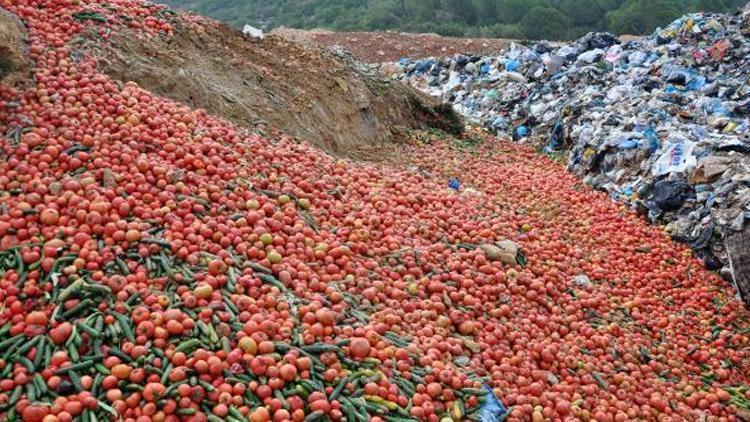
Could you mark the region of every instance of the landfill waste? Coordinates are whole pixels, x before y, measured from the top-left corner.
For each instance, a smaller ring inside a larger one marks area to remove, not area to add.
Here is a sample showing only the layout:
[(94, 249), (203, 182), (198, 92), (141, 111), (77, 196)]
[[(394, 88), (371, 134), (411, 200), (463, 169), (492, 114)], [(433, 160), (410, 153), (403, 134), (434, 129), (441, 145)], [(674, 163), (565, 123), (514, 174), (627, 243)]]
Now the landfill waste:
[[(737, 272), (750, 272), (750, 268), (729, 268), (725, 240), (742, 230), (750, 220), (750, 43), (747, 37), (750, 10), (733, 15), (709, 14), (689, 14), (648, 36), (624, 42), (607, 33), (590, 33), (573, 43), (553, 45), (544, 41), (528, 46), (515, 44), (496, 56), (461, 55), (412, 61), (403, 58), (394, 77), (429, 94), (446, 100), (470, 121), (516, 141), (539, 145), (547, 153), (566, 156), (568, 168), (593, 187), (609, 192), (614, 199), (625, 202), (649, 216), (652, 222), (664, 224), (672, 237), (689, 243), (710, 267), (721, 268), (721, 273), (736, 280)], [(750, 291), (740, 291), (750, 304)]]
[[(750, 264), (750, 248), (747, 247), (750, 245), (750, 226), (748, 226), (740, 233), (735, 234), (727, 240), (727, 250), (731, 267), (736, 268), (747, 268)], [(735, 282), (740, 290), (747, 291), (750, 287), (750, 272), (741, 272), (735, 271), (736, 277)]]

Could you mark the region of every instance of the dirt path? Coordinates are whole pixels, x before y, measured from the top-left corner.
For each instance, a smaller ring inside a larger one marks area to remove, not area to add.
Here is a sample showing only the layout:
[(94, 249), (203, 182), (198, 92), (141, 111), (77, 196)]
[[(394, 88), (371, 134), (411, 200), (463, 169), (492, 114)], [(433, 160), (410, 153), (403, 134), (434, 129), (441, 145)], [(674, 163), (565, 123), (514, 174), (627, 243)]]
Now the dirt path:
[(370, 63), (394, 62), (404, 58), (417, 59), (436, 56), (451, 56), (457, 54), (473, 54), (486, 55), (494, 53), (507, 47), (513, 40), (489, 38), (467, 38), (445, 37), (433, 34), (415, 34), (391, 32), (333, 32), (321, 30), (314, 30), (308, 31), (282, 27), (273, 31), (274, 34), (293, 41), (312, 44), (325, 47), (340, 46), (349, 51), (361, 60)]

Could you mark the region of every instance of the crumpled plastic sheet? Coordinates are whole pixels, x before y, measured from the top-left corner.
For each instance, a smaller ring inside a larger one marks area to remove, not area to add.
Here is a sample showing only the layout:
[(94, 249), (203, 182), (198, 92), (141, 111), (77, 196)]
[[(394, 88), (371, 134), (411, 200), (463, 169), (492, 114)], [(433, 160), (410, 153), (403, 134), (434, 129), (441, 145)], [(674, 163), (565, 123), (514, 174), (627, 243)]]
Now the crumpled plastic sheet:
[(501, 422), (506, 419), (510, 412), (504, 405), (500, 399), (498, 399), (494, 392), (486, 383), (483, 387), (487, 392), (486, 401), (481, 405), (479, 413), (479, 422)]

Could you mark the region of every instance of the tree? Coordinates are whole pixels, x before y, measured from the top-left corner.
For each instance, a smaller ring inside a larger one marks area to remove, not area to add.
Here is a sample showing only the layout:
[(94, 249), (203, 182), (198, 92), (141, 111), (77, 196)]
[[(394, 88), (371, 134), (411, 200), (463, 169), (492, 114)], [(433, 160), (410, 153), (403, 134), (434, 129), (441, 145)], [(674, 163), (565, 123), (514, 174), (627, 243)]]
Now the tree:
[(478, 22), (482, 24), (488, 24), (495, 23), (497, 19), (497, 4), (496, 0), (474, 0), (475, 4), (475, 8), (477, 12)]
[(465, 23), (472, 24), (476, 23), (477, 17), (477, 12), (473, 2), (465, 0), (443, 0), (443, 4), (446, 11), (453, 16), (455, 16), (460, 22)]
[(729, 9), (727, 5), (723, 0), (697, 0), (694, 9), (698, 11), (705, 12), (718, 12)]
[(499, 0), (496, 8), (499, 22), (502, 23), (519, 23), (530, 9), (526, 0)]
[(524, 17), (520, 23), (526, 37), (530, 39), (548, 39), (557, 40), (566, 38), (569, 24), (567, 18), (558, 10), (552, 7), (538, 6), (530, 10)]
[(560, 9), (574, 25), (590, 25), (595, 23), (604, 17), (604, 11), (599, 6), (595, 0), (563, 0), (560, 4)]
[(624, 34), (640, 34), (652, 31), (657, 27), (665, 25), (681, 15), (680, 11), (675, 2), (668, 0), (629, 0), (624, 6), (607, 14), (607, 21), (610, 29), (617, 33)]
[(390, 8), (385, 5), (379, 4), (379, 5), (372, 7), (368, 10), (368, 13), (364, 19), (364, 25), (366, 30), (377, 30), (392, 29), (397, 27), (399, 23), (398, 17), (394, 14)]
[(626, 0), (596, 0), (597, 5), (601, 10), (606, 12), (620, 8), (624, 4)]
[(433, 0), (407, 0), (406, 10), (407, 9), (412, 21), (417, 22), (429, 22), (435, 20), (435, 12), (439, 7), (439, 1)]
[(159, 0), (175, 7), (191, 9), (239, 27), (248, 24), (270, 30), (281, 25), (303, 28), (319, 27), (337, 30), (393, 29), (420, 32), (435, 32), (445, 35), (491, 35), (512, 37), (553, 38), (571, 38), (593, 30), (607, 30), (617, 33), (642, 34), (652, 32), (656, 27), (665, 25), (682, 14), (700, 11), (732, 12), (746, 4), (748, 0)]

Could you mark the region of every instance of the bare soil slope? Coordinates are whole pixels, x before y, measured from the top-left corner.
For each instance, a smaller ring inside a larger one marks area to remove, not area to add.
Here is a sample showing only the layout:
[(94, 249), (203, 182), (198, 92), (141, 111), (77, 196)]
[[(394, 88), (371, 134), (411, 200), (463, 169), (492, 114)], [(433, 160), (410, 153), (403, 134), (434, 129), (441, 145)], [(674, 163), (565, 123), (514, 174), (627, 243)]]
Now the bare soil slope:
[(452, 56), (456, 54), (470, 54), (489, 55), (502, 50), (509, 46), (512, 40), (492, 38), (467, 38), (445, 37), (434, 34), (417, 34), (393, 32), (334, 32), (322, 30), (302, 30), (282, 27), (275, 29), (272, 33), (293, 41), (315, 45), (323, 47), (340, 46), (349, 51), (361, 60), (370, 63), (395, 62), (402, 58), (419, 59), (429, 57)]
[(26, 33), (22, 23), (14, 15), (0, 8), (0, 80), (5, 84), (12, 85), (26, 79), (30, 76), (29, 69), (29, 60), (25, 48)]
[(451, 131), (461, 130), (461, 123), (450, 107), (400, 84), (375, 78), (356, 67), (356, 62), (346, 60), (320, 48), (301, 45), (273, 36), (261, 40), (249, 38), (239, 31), (217, 22), (193, 16), (176, 16), (177, 29), (174, 34), (148, 38), (127, 32), (116, 35), (102, 48), (100, 42), (90, 39), (77, 46), (99, 58), (101, 68), (112, 77), (123, 82), (132, 81), (153, 92), (228, 119), (239, 125), (267, 125), (300, 139), (308, 141), (330, 152), (357, 158), (377, 159), (385, 156), (402, 129), (434, 127)]

